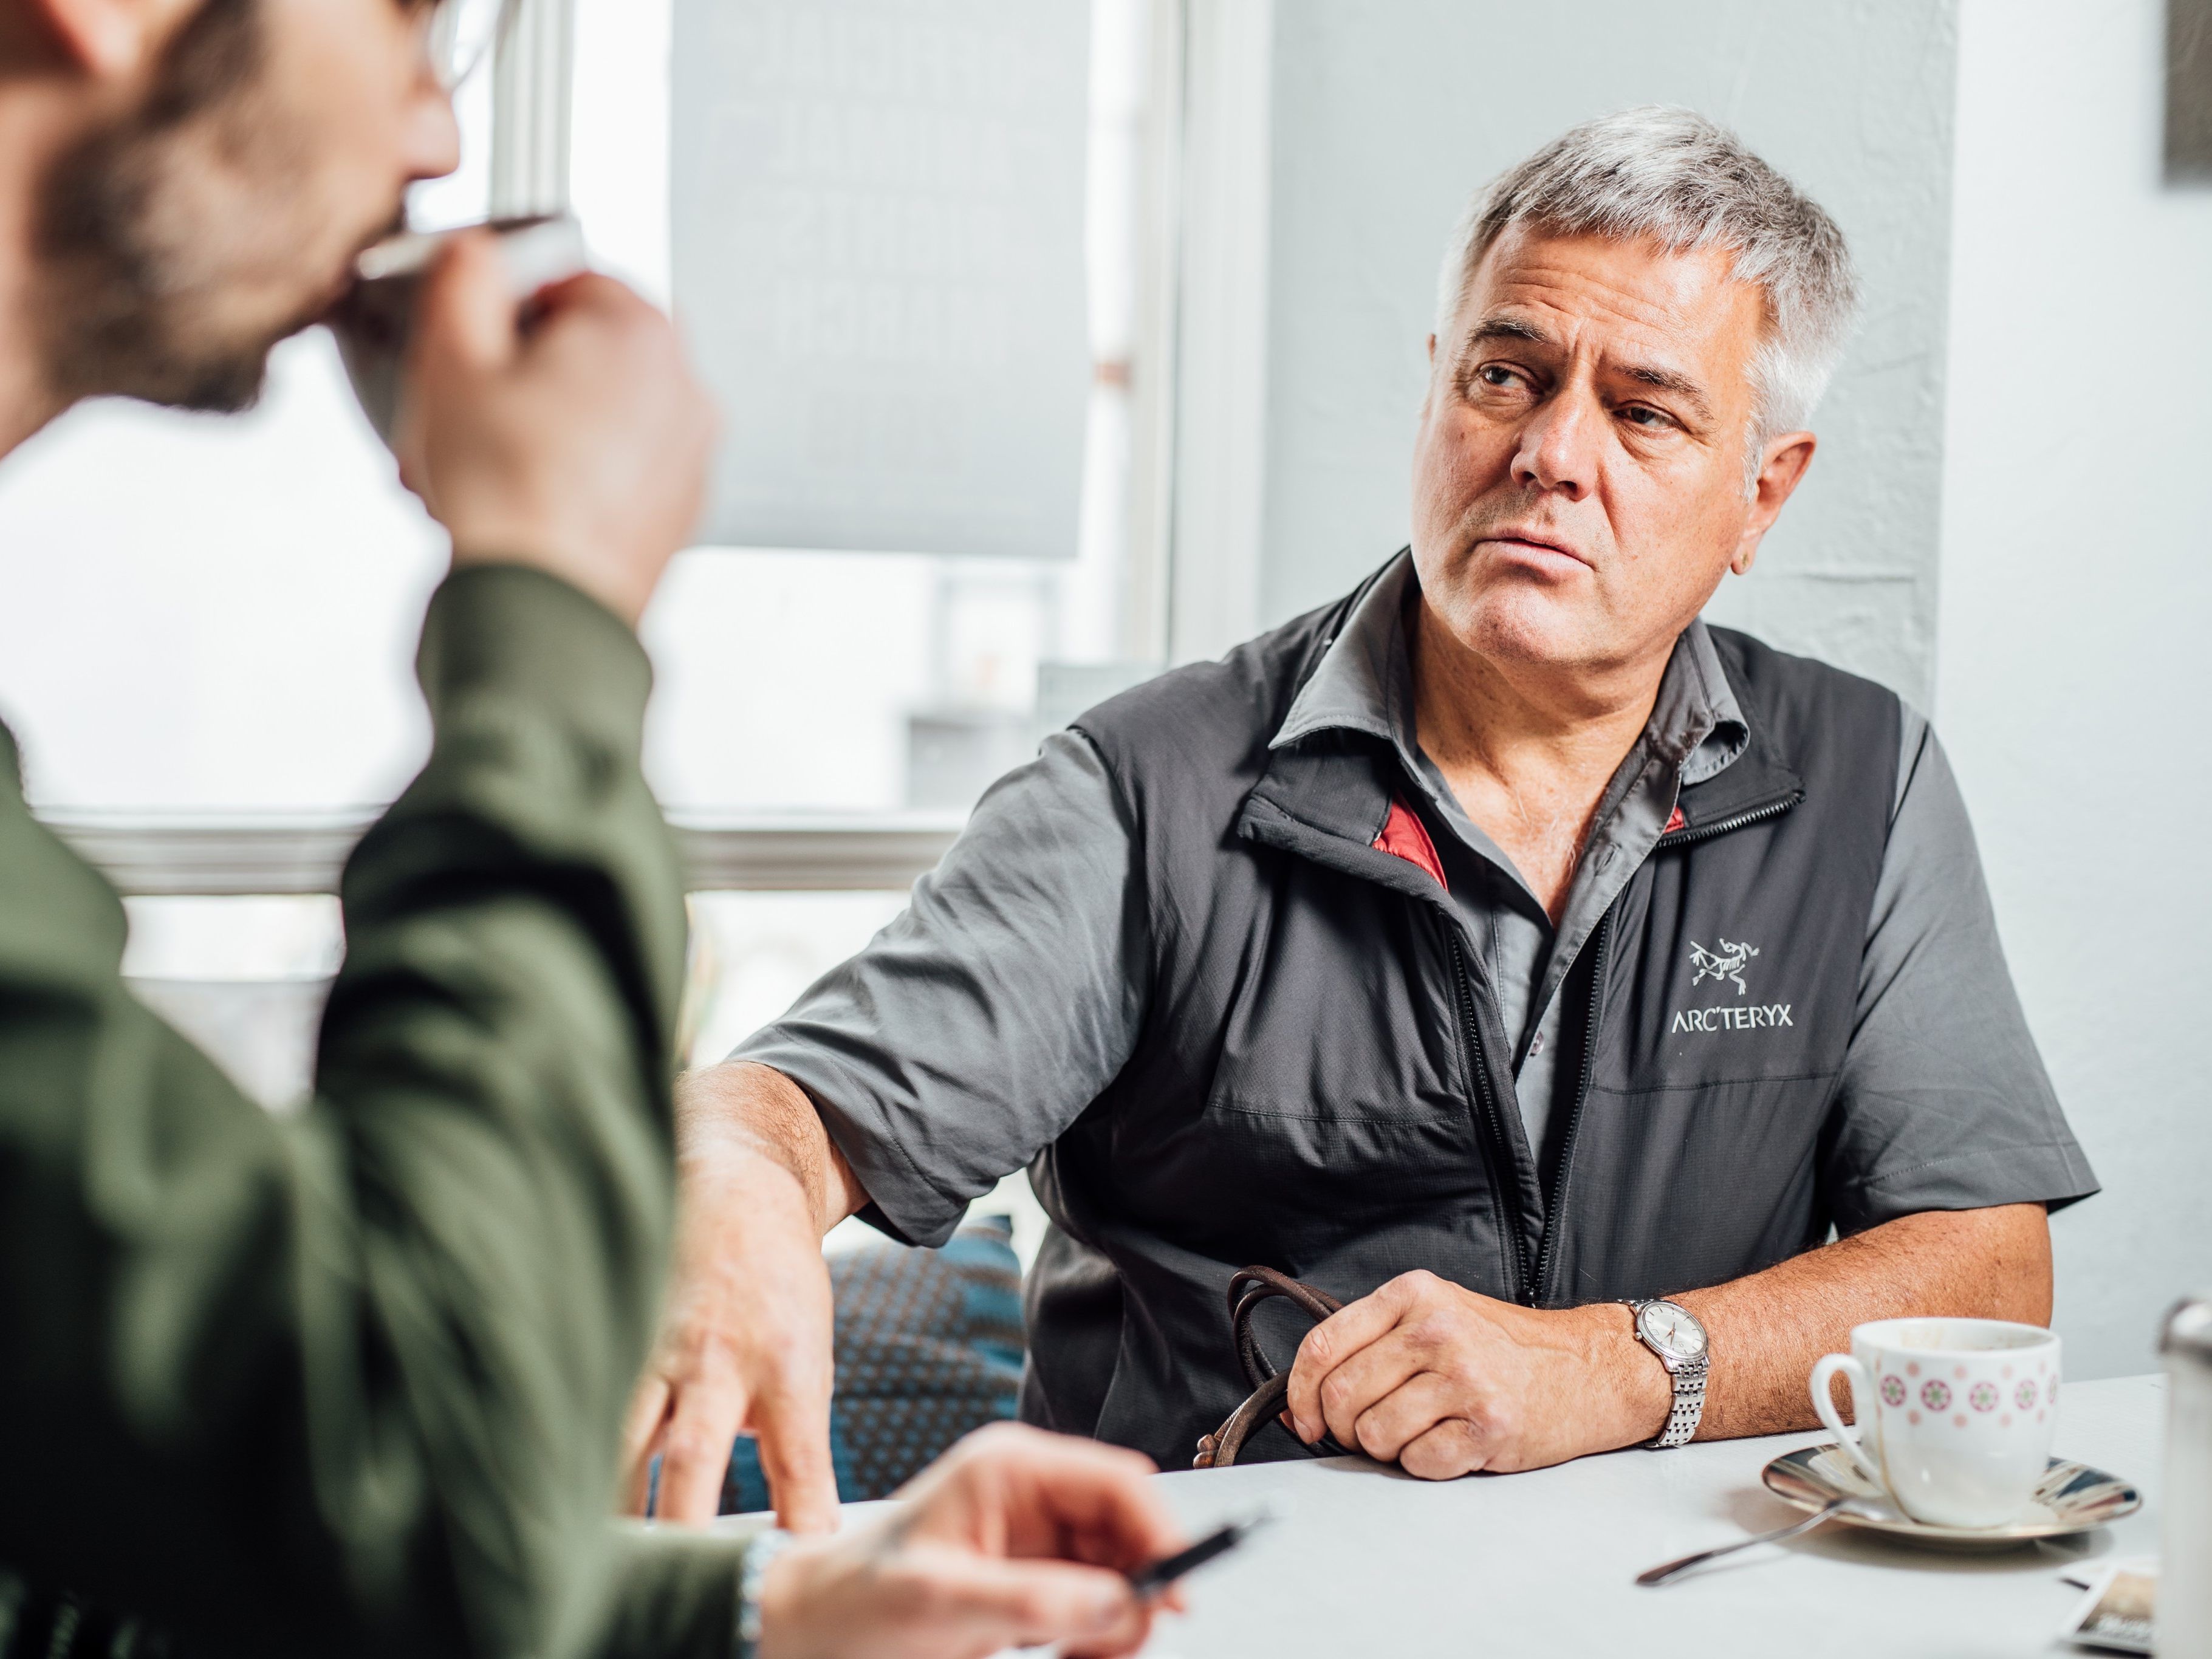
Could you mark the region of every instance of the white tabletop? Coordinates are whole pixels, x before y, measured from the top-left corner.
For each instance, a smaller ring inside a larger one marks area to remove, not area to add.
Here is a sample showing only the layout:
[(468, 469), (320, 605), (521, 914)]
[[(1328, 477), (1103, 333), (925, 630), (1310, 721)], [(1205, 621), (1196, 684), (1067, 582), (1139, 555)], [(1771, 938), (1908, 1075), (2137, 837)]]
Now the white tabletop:
[(1852, 1656), (1852, 1659), (2045, 1654), (2080, 1593), (2061, 1577), (2088, 1559), (2155, 1554), (2164, 1388), (2159, 1377), (2069, 1384), (2063, 1393), (2054, 1451), (2133, 1481), (2147, 1499), (2139, 1514), (2075, 1538), (1993, 1553), (1942, 1553), (1832, 1524), (1789, 1544), (1748, 1551), (1657, 1590), (1636, 1588), (1634, 1575), (1664, 1560), (1788, 1522), (1799, 1513), (1763, 1490), (1759, 1471), (1772, 1456), (1827, 1437), (1815, 1433), (1698, 1444), (1665, 1453), (1631, 1449), (1530, 1474), (1424, 1484), (1352, 1458), (1280, 1463), (1160, 1477), (1175, 1510), (1194, 1532), (1266, 1503), (1282, 1511), (1283, 1521), (1190, 1581), (1191, 1615), (1164, 1621), (1147, 1652), (1156, 1659), (1306, 1659), (1306, 1656), (1537, 1655)]

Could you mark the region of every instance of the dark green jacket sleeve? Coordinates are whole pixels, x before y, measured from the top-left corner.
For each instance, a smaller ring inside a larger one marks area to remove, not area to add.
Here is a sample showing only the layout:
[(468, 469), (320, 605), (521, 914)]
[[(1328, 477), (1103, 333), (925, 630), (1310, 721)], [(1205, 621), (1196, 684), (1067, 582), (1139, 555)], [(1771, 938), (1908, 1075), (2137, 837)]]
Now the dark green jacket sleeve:
[(623, 1522), (615, 1529), (611, 1558), (614, 1595), (595, 1643), (597, 1659), (730, 1659), (734, 1651), (744, 1557), (748, 1540), (723, 1534), (676, 1530)]
[(0, 788), (0, 1567), (153, 1619), (222, 1652), (560, 1656), (603, 1649), (620, 1553), (608, 1547), (617, 1423), (654, 1322), (673, 1209), (668, 1077), (684, 932), (678, 868), (637, 762), (649, 669), (629, 631), (572, 588), (521, 568), (477, 568), (450, 578), (432, 603), (418, 663), (435, 734), (427, 769), (356, 850), (343, 880), (349, 949), (322, 1030), (316, 1098), (296, 1115), (272, 1118), (133, 999), (118, 975), (125, 919), (106, 885), (30, 818), (13, 783)]

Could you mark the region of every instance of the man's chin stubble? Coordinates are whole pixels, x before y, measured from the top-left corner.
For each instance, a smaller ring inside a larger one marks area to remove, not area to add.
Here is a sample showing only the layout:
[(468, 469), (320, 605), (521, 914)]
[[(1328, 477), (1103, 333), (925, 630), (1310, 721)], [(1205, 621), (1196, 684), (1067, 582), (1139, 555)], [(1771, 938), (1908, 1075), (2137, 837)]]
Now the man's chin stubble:
[(1450, 620), (1450, 631), (1458, 642), (1474, 653), (1499, 665), (1516, 665), (1532, 670), (1571, 670), (1591, 665), (1610, 654), (1593, 643), (1603, 629), (1584, 605), (1571, 600), (1547, 585), (1506, 579), (1492, 586)]
[(52, 377), (58, 393), (70, 404), (96, 397), (122, 397), (195, 413), (235, 414), (254, 407), (265, 386), (269, 358), (282, 334), (258, 339), (252, 343), (215, 349), (186, 350), (170, 337), (181, 331), (165, 317), (142, 313), (89, 318), (79, 313), (64, 349), (58, 353)]

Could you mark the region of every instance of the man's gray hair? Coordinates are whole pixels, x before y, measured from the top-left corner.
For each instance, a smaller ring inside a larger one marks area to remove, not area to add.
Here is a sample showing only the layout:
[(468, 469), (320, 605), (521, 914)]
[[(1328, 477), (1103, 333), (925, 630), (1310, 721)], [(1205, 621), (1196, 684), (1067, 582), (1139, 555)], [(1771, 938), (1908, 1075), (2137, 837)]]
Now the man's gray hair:
[(1720, 246), (1732, 251), (1734, 276), (1760, 286), (1765, 295), (1769, 327), (1751, 369), (1755, 401), (1752, 448), (1773, 434), (1806, 427), (1841, 356), (1856, 312), (1856, 283), (1844, 236), (1826, 212), (1724, 128), (1688, 108), (1650, 105), (1579, 125), (1488, 185), (1473, 198), (1446, 251), (1439, 282), (1437, 333), (1445, 338), (1486, 252), (1511, 228), (1526, 225), (1554, 234), (1655, 240), (1676, 252)]

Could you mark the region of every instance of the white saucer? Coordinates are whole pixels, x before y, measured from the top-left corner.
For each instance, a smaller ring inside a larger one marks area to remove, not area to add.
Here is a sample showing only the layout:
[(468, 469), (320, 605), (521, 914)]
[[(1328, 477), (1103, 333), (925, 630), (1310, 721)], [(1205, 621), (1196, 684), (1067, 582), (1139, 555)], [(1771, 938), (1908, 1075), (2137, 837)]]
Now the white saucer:
[[(1921, 1541), (1959, 1547), (2008, 1547), (2040, 1539), (2068, 1535), (2101, 1526), (2141, 1509), (2142, 1499), (2132, 1484), (2081, 1463), (2053, 1458), (2027, 1509), (2011, 1524), (1990, 1528), (1961, 1528), (1923, 1523), (1895, 1512), (1879, 1517), (1838, 1510), (1835, 1522)], [(1839, 1496), (1866, 1498), (1887, 1506), (1889, 1499), (1863, 1476), (1833, 1442), (1802, 1449), (1771, 1461), (1762, 1473), (1765, 1486), (1784, 1501), (1808, 1511), (1818, 1510)]]

